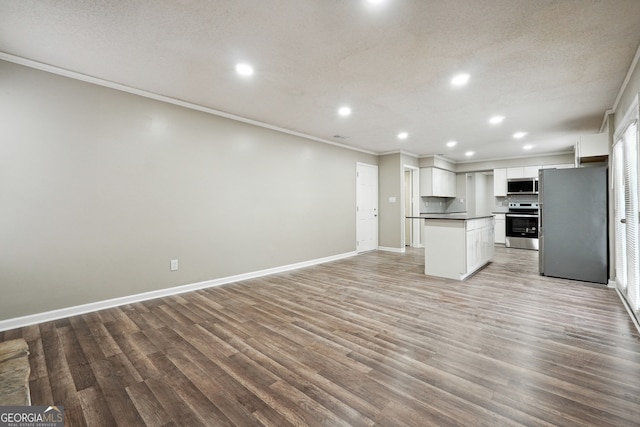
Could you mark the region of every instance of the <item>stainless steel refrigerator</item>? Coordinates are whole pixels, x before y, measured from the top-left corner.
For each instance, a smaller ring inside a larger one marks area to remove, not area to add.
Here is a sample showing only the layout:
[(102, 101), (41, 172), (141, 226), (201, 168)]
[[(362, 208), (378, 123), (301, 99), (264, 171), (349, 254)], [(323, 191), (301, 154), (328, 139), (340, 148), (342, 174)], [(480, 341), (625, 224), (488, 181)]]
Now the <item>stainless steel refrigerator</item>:
[(541, 275), (607, 284), (608, 280), (608, 221), (607, 190), (607, 167), (587, 167), (571, 169), (542, 169), (539, 174), (539, 266)]

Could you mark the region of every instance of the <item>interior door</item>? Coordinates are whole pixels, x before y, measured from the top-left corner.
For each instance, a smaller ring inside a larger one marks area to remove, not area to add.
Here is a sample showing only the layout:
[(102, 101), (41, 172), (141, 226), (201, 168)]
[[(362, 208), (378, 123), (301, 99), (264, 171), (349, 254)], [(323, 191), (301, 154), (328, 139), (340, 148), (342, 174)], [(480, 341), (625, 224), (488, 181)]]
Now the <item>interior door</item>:
[(356, 178), (357, 183), (356, 206), (357, 219), (356, 232), (356, 249), (358, 253), (378, 249), (378, 166), (361, 163), (357, 163)]

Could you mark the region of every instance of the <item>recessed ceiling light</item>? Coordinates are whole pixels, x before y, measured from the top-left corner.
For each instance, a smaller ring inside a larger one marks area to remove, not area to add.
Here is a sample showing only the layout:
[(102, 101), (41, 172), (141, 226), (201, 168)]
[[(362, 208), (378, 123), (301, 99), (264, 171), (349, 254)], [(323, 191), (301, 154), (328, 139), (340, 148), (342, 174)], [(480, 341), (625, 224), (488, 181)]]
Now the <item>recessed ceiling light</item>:
[(238, 63), (235, 68), (237, 73), (244, 76), (249, 76), (253, 75), (254, 71), (252, 66), (248, 64), (244, 63)]
[(406, 132), (401, 132), (396, 136), (399, 137), (397, 138), (402, 140), (407, 139), (408, 135), (408, 133)]
[(349, 116), (351, 113), (351, 108), (346, 106), (342, 106), (338, 111), (338, 114), (342, 116)]
[(467, 151), (466, 153), (465, 151), (465, 156), (470, 157), (474, 155), (476, 153), (473, 151)]
[(513, 134), (513, 137), (517, 139), (520, 139), (527, 135), (527, 132), (517, 132)]
[(455, 147), (453, 146), (457, 145), (457, 141), (450, 141), (446, 143), (447, 147)]
[(493, 116), (489, 119), (489, 123), (494, 125), (502, 123), (504, 121), (505, 117), (500, 115), (495, 115), (497, 116)]
[(525, 150), (530, 150), (535, 147), (533, 146), (535, 145), (528, 144), (530, 145), (524, 145), (523, 148)]
[(462, 73), (454, 76), (451, 81), (451, 84), (455, 86), (463, 86), (468, 83), (469, 79), (470, 79), (470, 75), (466, 73)]

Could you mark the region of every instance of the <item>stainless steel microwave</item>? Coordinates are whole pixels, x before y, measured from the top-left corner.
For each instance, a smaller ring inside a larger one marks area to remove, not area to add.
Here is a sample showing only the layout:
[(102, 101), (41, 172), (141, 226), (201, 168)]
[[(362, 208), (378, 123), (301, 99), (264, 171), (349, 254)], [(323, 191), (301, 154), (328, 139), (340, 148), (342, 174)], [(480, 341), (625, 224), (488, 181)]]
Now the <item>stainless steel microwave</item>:
[(507, 179), (507, 194), (538, 194), (538, 180), (534, 178), (520, 178), (516, 179)]

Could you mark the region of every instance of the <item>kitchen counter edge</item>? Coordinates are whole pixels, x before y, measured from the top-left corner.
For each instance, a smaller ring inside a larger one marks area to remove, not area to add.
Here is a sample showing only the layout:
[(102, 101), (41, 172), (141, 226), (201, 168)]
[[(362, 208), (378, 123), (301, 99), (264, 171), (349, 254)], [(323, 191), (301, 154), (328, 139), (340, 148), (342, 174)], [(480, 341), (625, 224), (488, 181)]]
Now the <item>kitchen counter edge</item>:
[(464, 213), (453, 213), (451, 214), (422, 214), (419, 216), (409, 216), (405, 218), (410, 219), (434, 219), (457, 220), (470, 220), (477, 219), (494, 217), (494, 214), (476, 215), (471, 215)]

